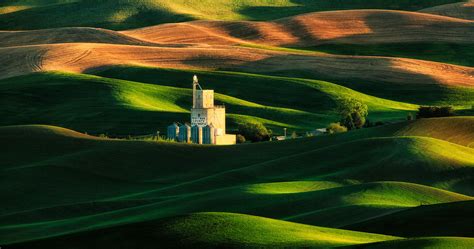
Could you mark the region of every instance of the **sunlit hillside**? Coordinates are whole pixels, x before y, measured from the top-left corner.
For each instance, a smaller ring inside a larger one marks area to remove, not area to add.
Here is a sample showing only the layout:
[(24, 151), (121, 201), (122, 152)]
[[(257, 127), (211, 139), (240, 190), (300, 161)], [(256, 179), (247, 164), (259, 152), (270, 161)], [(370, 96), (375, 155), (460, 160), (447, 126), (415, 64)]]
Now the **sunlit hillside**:
[[(474, 26), (472, 1), (438, 0), (324, 0), (320, 1), (298, 0), (144, 0), (97, 1), (93, 0), (5, 0), (0, 3), (0, 176), (0, 248), (127, 248), (460, 248), (474, 248), (473, 217), (474, 205)], [(205, 96), (201, 88), (214, 90), (213, 100), (216, 106), (198, 108), (226, 108), (222, 116), (223, 128), (205, 128), (233, 139), (230, 145), (203, 144), (176, 142), (167, 127), (175, 122), (195, 124), (196, 96)], [(269, 131), (260, 135), (262, 143), (247, 133), (250, 128)]]

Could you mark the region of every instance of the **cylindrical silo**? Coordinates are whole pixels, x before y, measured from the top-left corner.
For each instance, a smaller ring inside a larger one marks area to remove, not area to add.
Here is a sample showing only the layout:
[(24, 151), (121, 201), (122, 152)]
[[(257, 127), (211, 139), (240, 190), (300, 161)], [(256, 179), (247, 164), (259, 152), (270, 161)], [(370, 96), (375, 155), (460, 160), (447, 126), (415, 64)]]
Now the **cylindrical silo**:
[(167, 127), (167, 138), (171, 140), (177, 140), (179, 133), (179, 128), (177, 124), (175, 123), (173, 123), (173, 124)]
[(188, 124), (184, 124), (179, 127), (179, 132), (178, 141), (180, 142), (184, 142), (189, 143), (191, 140), (191, 128)]
[(202, 142), (204, 144), (215, 144), (215, 129), (213, 125), (211, 124), (207, 125), (202, 128), (203, 137)]
[(191, 128), (191, 139), (192, 143), (198, 144), (202, 144), (203, 143), (202, 138), (203, 136), (202, 131), (202, 127), (201, 127), (197, 125), (193, 125)]

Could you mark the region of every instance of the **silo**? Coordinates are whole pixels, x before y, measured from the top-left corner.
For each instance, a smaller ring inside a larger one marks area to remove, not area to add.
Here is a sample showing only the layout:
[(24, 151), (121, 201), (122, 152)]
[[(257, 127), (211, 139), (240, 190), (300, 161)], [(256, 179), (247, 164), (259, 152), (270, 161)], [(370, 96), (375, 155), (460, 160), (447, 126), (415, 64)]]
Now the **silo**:
[(179, 128), (177, 124), (175, 123), (173, 123), (173, 124), (167, 127), (167, 138), (171, 140), (177, 140), (179, 133)]
[(211, 124), (209, 124), (202, 128), (203, 137), (202, 142), (204, 144), (215, 144), (215, 129), (213, 125)]
[(202, 144), (202, 127), (201, 127), (197, 125), (193, 125), (191, 128), (191, 139), (193, 143), (198, 144)]
[(191, 128), (188, 124), (184, 124), (179, 127), (179, 132), (178, 141), (180, 142), (184, 142), (188, 143), (190, 142), (191, 134)]

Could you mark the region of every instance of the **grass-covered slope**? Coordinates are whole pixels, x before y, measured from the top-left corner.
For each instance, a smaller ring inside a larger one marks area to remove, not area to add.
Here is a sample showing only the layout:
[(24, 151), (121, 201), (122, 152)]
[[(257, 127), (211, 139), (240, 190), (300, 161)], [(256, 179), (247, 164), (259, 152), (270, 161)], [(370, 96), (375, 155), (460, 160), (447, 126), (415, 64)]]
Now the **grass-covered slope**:
[(469, 227), (474, 223), (474, 217), (468, 214), (474, 210), (474, 201), (463, 201), (461, 202), (456, 202), (422, 206), (394, 213), (384, 216), (372, 219), (356, 224), (349, 225), (346, 229), (361, 231), (382, 233), (383, 234), (390, 234), (400, 236), (453, 236), (474, 237), (473, 231)]
[(424, 136), (428, 136), (448, 141), (469, 147), (474, 147), (474, 117), (452, 117), (450, 118), (442, 118), (420, 119), (403, 126), (404, 127), (396, 132), (397, 135)]
[[(329, 0), (319, 1), (297, 0), (175, 0), (103, 0), (5, 0), (0, 5), (0, 86), (0, 247), (13, 248), (400, 248), (470, 248), (474, 246), (472, 227), (474, 207), (474, 117), (454, 117), (404, 121), (408, 113), (414, 113), (419, 105), (453, 105), (457, 114), (470, 115), (474, 104), (473, 20), (469, 20), (470, 3), (456, 3), (450, 0), (397, 1)], [(338, 134), (262, 143), (227, 146), (196, 145), (152, 140), (112, 139), (87, 135), (105, 133), (111, 136), (146, 135), (133, 138), (148, 138), (174, 121), (188, 122), (191, 97), (191, 77), (198, 74), (202, 87), (216, 90), (216, 103), (227, 106), (227, 131), (233, 133), (238, 123), (258, 120), (280, 135), (284, 126), (290, 131), (309, 131), (339, 120), (335, 109), (342, 99), (354, 98), (368, 105), (370, 122), (386, 121), (390, 124)]]
[[(202, 85), (206, 88), (217, 89), (216, 102), (226, 104), (230, 129), (237, 123), (244, 122), (252, 118), (260, 120), (271, 127), (289, 127), (293, 129), (306, 130), (322, 127), (338, 119), (334, 111), (340, 99), (357, 98), (367, 104), (371, 111), (371, 119), (382, 120), (397, 118), (403, 119), (407, 112), (416, 109), (415, 105), (386, 100), (370, 96), (327, 82), (234, 73), (220, 73), (148, 69), (152, 72), (135, 71), (128, 74), (130, 70), (118, 71), (116, 78), (126, 75), (135, 82), (78, 74), (72, 74), (55, 72), (47, 73), (39, 73), (7, 79), (0, 81), (0, 93), (2, 97), (0, 111), (6, 118), (1, 121), (2, 126), (25, 123), (58, 125), (89, 133), (134, 134), (149, 134), (159, 130), (164, 131), (166, 126), (175, 121), (186, 122), (191, 99), (191, 90), (189, 81), (194, 73), (200, 73)], [(273, 98), (284, 93), (287, 98)], [(108, 71), (103, 74), (114, 74), (114, 71)], [(149, 82), (145, 84), (136, 81)], [(142, 122), (135, 122), (138, 118)]]
[(355, 249), (357, 248), (364, 249), (398, 249), (413, 248), (436, 249), (443, 249), (447, 248), (454, 249), (461, 249), (470, 248), (474, 247), (474, 238), (454, 237), (426, 237), (424, 238), (413, 238), (401, 240), (396, 240), (380, 242), (368, 244), (351, 246), (345, 247), (349, 249), (351, 248)]
[[(358, 0), (319, 1), (303, 0), (294, 1), (286, 0), (275, 1), (267, 0), (247, 0), (241, 1), (233, 0), (229, 1), (223, 0), (214, 1), (208, 0), (203, 1), (167, 0), (151, 1), (153, 0), (139, 1), (135, 0), (129, 1), (124, 0), (114, 1), (97, 1), (83, 0), (79, 1), (57, 0), (32, 1), (28, 0), (9, 0), (0, 3), (0, 29), (31, 29), (74, 26), (83, 26), (102, 27), (116, 29), (124, 29), (134, 27), (140, 27), (169, 22), (175, 22), (195, 19), (256, 20), (267, 20), (290, 16), (302, 13), (329, 10), (352, 9), (389, 9), (418, 10), (438, 5), (456, 2), (455, 0), (424, 0), (415, 2), (407, 0), (362, 1)], [(67, 14), (74, 12), (74, 15)]]
[[(282, 72), (277, 74), (284, 75), (288, 74), (297, 77), (272, 77), (261, 74), (249, 74), (195, 70), (182, 70), (125, 65), (105, 68), (91, 72), (100, 76), (156, 84), (164, 84), (172, 86), (187, 87), (188, 78), (194, 74), (198, 75), (206, 87), (217, 89), (221, 89), (223, 93), (245, 99), (254, 98), (246, 89), (253, 89), (273, 94), (259, 94), (259, 99), (266, 98), (264, 102), (286, 101), (285, 106), (289, 107), (297, 105), (308, 109), (308, 104), (301, 103), (301, 101), (311, 101), (307, 98), (301, 99), (302, 93), (298, 91), (297, 83), (316, 87), (315, 81), (302, 79), (306, 76), (310, 79), (314, 76), (307, 75), (303, 72), (297, 71)], [(423, 105), (451, 105), (468, 108), (474, 103), (474, 92), (473, 88), (421, 83), (423, 82), (402, 83), (373, 82), (359, 79), (344, 81), (335, 81), (342, 85), (347, 85), (351, 88), (366, 94), (395, 101)], [(343, 88), (325, 87), (321, 84), (320, 89), (324, 88), (333, 95), (343, 95), (363, 100), (367, 97), (358, 96), (352, 91)], [(375, 101), (369, 101), (375, 105), (368, 107), (373, 111), (377, 111), (376, 102), (392, 110), (407, 108), (401, 105), (397, 107), (394, 103)], [(316, 98), (310, 100), (315, 103), (325, 100), (321, 98)], [(274, 94), (286, 96), (284, 98), (271, 98)], [(280, 84), (285, 80), (287, 84)]]
[[(228, 213), (196, 213), (166, 219), (115, 227), (111, 228), (41, 241), (12, 245), (11, 248), (41, 248), (45, 247), (52, 248), (63, 248), (72, 245), (78, 248), (88, 247), (93, 244), (94, 248), (107, 247), (113, 244), (115, 248), (156, 248), (156, 246), (170, 248), (266, 248), (270, 247), (285, 248), (331, 248), (341, 246), (376, 242), (397, 239), (396, 237), (311, 226), (265, 218), (247, 215)], [(117, 244), (117, 239), (124, 237), (128, 238), (123, 243)]]
[[(405, 124), (388, 126), (362, 130), (339, 135), (279, 142), (218, 147), (135, 141), (100, 139), (59, 128), (44, 126), (13, 126), (0, 128), (1, 143), (5, 145), (0, 166), (1, 189), (15, 190), (1, 193), (1, 198), (10, 201), (3, 206), (0, 218), (1, 243), (5, 244), (85, 231), (189, 213), (210, 211), (243, 213), (331, 227), (347, 226), (421, 205), (472, 200), (472, 197), (458, 193), (472, 194), (472, 169), (474, 162), (472, 149), (440, 140), (420, 137), (390, 137)], [(460, 229), (455, 235), (465, 234), (466, 230)]]

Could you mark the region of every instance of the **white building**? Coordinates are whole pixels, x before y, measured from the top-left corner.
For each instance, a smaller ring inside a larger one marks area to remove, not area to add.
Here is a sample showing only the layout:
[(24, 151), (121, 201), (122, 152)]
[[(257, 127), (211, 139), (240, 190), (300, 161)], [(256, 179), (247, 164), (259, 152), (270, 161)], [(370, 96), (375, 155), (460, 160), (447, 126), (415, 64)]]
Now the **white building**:
[[(214, 105), (214, 90), (203, 90), (199, 84), (197, 76), (193, 76), (193, 102), (191, 110), (191, 130), (190, 139), (193, 143), (206, 144), (227, 145), (236, 143), (236, 135), (230, 134), (226, 134), (226, 119), (225, 106), (219, 105)], [(176, 128), (174, 125), (168, 127), (169, 133), (168, 137), (174, 139), (175, 137), (179, 137), (179, 134), (175, 134)]]

